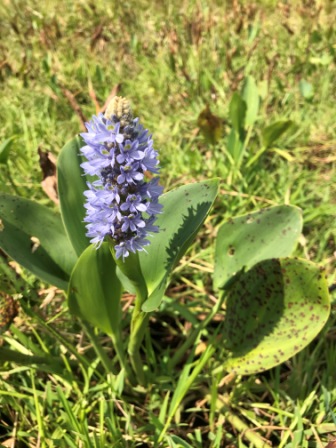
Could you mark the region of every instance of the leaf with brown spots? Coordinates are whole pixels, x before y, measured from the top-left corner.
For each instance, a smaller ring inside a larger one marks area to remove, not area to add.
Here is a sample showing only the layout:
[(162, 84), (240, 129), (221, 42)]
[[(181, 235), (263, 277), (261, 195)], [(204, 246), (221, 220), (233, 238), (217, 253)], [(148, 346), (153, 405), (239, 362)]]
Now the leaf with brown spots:
[(283, 205), (262, 209), (256, 212), (234, 218), (223, 224), (219, 229), (216, 244), (214, 281), (215, 287), (219, 288), (223, 287), (230, 278), (244, 268), (249, 269), (255, 264), (263, 260), (290, 256), (300, 236), (302, 229), (302, 223), (301, 210), (292, 206)]
[(226, 305), (225, 324), (223, 334), (224, 345), (230, 354), (225, 364), (225, 369), (242, 375), (257, 373), (273, 367), (285, 361), (308, 345), (323, 328), (329, 316), (330, 310), (330, 301), (327, 282), (325, 276), (318, 266), (306, 260), (285, 258), (261, 261), (246, 272), (238, 274), (229, 287)]

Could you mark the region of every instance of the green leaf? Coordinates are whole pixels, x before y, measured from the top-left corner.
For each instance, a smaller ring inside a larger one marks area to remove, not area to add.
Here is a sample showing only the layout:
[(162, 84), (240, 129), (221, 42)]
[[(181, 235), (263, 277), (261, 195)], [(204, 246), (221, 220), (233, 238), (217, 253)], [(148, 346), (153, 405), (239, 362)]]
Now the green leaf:
[(248, 25), (248, 42), (251, 43), (253, 42), (259, 33), (260, 29), (260, 22), (256, 22)]
[(78, 256), (82, 253), (89, 244), (89, 240), (85, 235), (86, 231), (84, 222), (85, 212), (84, 204), (85, 200), (83, 192), (88, 189), (86, 183), (86, 179), (80, 166), (81, 161), (80, 148), (84, 145), (80, 137), (77, 137), (66, 144), (61, 151), (57, 162), (58, 184), (59, 195), (61, 212), (64, 225), (69, 238)]
[(333, 60), (333, 56), (331, 54), (324, 52), (326, 53), (323, 53), (319, 56), (314, 56), (310, 57), (309, 62), (314, 65), (330, 66)]
[(299, 87), (301, 95), (307, 100), (311, 100), (314, 95), (314, 92), (312, 84), (303, 79), (301, 79), (299, 83)]
[(39, 370), (59, 375), (64, 376), (64, 372), (61, 364), (62, 360), (53, 358), (50, 356), (33, 356), (9, 349), (5, 347), (0, 347), (0, 365), (4, 362), (11, 362), (15, 363), (19, 365), (30, 366), (35, 365)]
[(123, 272), (117, 265), (117, 269), (116, 271), (117, 275), (125, 290), (130, 293), (135, 295), (137, 292), (136, 286), (134, 284)]
[(324, 327), (330, 312), (330, 301), (325, 273), (317, 265), (305, 260), (284, 258), (286, 259), (274, 259), (260, 262), (247, 272), (241, 273), (230, 287), (226, 303), (226, 314), (223, 335), (223, 343), (225, 348), (230, 354), (224, 365), (225, 369), (242, 375), (257, 373), (273, 367), (285, 361), (308, 345)]
[(138, 300), (141, 300), (141, 303), (147, 299), (148, 295), (146, 282), (143, 276), (139, 258), (140, 254), (139, 252), (134, 253), (130, 253), (124, 260), (121, 258), (117, 259), (115, 253), (114, 244), (109, 241), (111, 253), (114, 259), (117, 266), (117, 275), (119, 279), (122, 283), (124, 287), (128, 292), (136, 294)]
[(163, 296), (171, 272), (190, 245), (203, 223), (217, 195), (219, 182), (217, 179), (196, 183), (180, 187), (162, 196), (160, 202), (164, 205), (163, 212), (156, 221), (161, 230), (151, 240), (151, 244), (146, 249), (148, 253), (142, 252), (139, 254), (140, 266), (147, 285), (149, 297), (142, 307), (143, 311), (149, 312), (158, 307)]
[(245, 116), (245, 126), (252, 126), (255, 122), (257, 118), (259, 109), (259, 95), (257, 86), (255, 81), (252, 76), (247, 76), (245, 80), (242, 93), (242, 97), (246, 104), (247, 108)]
[(287, 120), (285, 121), (279, 121), (272, 124), (263, 129), (262, 134), (262, 139), (263, 145), (266, 149), (270, 147), (294, 124), (292, 120)]
[(171, 446), (170, 444), (171, 448), (192, 448), (194, 447), (178, 436), (176, 435), (166, 435), (166, 440), (170, 442)]
[(227, 141), (227, 149), (228, 151), (231, 155), (233, 159), (236, 163), (241, 159), (241, 156), (244, 146), (243, 142), (241, 141), (239, 133), (233, 128), (232, 128)]
[(122, 286), (116, 274), (116, 265), (113, 259), (108, 243), (103, 243), (97, 251), (92, 244), (83, 252), (75, 266), (69, 283), (68, 298), (69, 308), (72, 313), (87, 321), (106, 333), (111, 335), (119, 328), (120, 320), (120, 299), (122, 291)]
[(12, 145), (14, 140), (15, 140), (15, 136), (12, 136), (4, 141), (4, 142), (0, 144), (0, 164), (7, 164), (8, 159), (10, 151)]
[(244, 128), (245, 124), (246, 108), (246, 104), (245, 102), (237, 92), (235, 92), (232, 97), (229, 107), (229, 114), (232, 124), (233, 127), (237, 133), (241, 134), (241, 133)]
[(222, 287), (230, 278), (244, 267), (248, 269), (260, 261), (272, 258), (277, 258), (290, 256), (302, 231), (302, 219), (300, 209), (292, 206), (281, 205), (273, 207), (262, 209), (260, 211), (234, 218), (223, 224), (218, 231), (216, 243), (215, 258), (214, 285), (218, 288)]
[(44, 206), (24, 198), (0, 193), (0, 218), (1, 222), (0, 235), (0, 247), (11, 257), (38, 277), (47, 282), (55, 285), (62, 289), (66, 289), (69, 277), (76, 260), (76, 256), (65, 233), (60, 215)]

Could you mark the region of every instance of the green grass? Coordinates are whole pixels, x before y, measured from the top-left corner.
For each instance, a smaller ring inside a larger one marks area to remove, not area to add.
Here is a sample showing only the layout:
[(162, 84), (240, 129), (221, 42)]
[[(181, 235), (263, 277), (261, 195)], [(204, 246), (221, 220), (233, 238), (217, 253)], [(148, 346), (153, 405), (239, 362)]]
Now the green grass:
[[(7, 164), (0, 165), (0, 189), (56, 207), (41, 189), (42, 174), (38, 164), (38, 147), (57, 155), (64, 144), (82, 130), (80, 118), (65, 92), (71, 92), (78, 108), (87, 119), (97, 111), (92, 92), (102, 107), (113, 88), (131, 101), (135, 113), (152, 133), (162, 164), (162, 183), (167, 190), (182, 184), (217, 176), (222, 179), (220, 195), (203, 231), (177, 268), (164, 305), (151, 317), (150, 328), (153, 339), (144, 342), (154, 382), (146, 387), (130, 388), (121, 374), (107, 374), (94, 351), (89, 335), (69, 314), (64, 296), (58, 290), (50, 303), (40, 306), (47, 293), (43, 285), (26, 272), (21, 270), (25, 288), (19, 317), (2, 339), (3, 347), (12, 348), (24, 355), (43, 357), (52, 361), (32, 367), (27, 359), (20, 364), (1, 360), (0, 381), (0, 444), (13, 438), (17, 447), (35, 446), (46, 447), (239, 447), (270, 446), (286, 448), (325, 447), (329, 437), (336, 437), (336, 382), (335, 309), (324, 330), (309, 347), (283, 365), (262, 374), (224, 381), (223, 375), (212, 374), (222, 361), (199, 344), (199, 354), (194, 364), (180, 364), (172, 370), (168, 368), (173, 346), (178, 346), (190, 330), (189, 321), (210, 311), (213, 305), (210, 275), (213, 268), (213, 249), (210, 241), (220, 223), (225, 219), (270, 205), (288, 203), (302, 207), (304, 219), (303, 237), (295, 253), (325, 265), (331, 283), (335, 282), (336, 189), (335, 64), (336, 10), (332, 1), (316, 3), (262, 1), (252, 5), (248, 2), (192, 1), (153, 2), (146, 0), (119, 2), (7, 0), (0, 5), (0, 79), (2, 96), (0, 142), (14, 136)], [(246, 76), (254, 76), (261, 99), (259, 115), (252, 129), (245, 159), (239, 169), (230, 162), (227, 146), (230, 129), (229, 105), (234, 91), (241, 91)], [(249, 167), (248, 163), (259, 150), (262, 130), (276, 120), (294, 120), (295, 125)], [(199, 129), (199, 117), (207, 104), (221, 123), (221, 136), (213, 145)], [(97, 338), (111, 360), (115, 361), (110, 341), (97, 333)], [(299, 89), (302, 79), (311, 84), (312, 96), (305, 98)], [(130, 320), (125, 296), (124, 333)]]

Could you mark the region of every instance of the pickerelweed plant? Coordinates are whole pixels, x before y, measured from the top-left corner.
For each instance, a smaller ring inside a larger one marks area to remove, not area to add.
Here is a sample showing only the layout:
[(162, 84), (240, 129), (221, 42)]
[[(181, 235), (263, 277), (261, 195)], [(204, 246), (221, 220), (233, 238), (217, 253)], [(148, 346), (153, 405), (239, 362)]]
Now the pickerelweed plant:
[[(68, 143), (58, 157), (58, 185), (61, 214), (28, 199), (1, 193), (0, 210), (1, 225), (0, 244), (3, 251), (42, 280), (66, 291), (70, 312), (79, 317), (88, 332), (104, 367), (115, 374), (114, 369), (90, 327), (94, 326), (111, 337), (120, 367), (130, 385), (145, 384), (156, 380), (149, 368), (143, 342), (148, 328), (150, 315), (160, 308), (174, 268), (190, 246), (210, 211), (219, 191), (219, 178), (185, 185), (163, 194), (158, 178), (158, 156), (149, 133), (132, 114), (128, 100), (115, 97), (104, 113), (94, 117), (87, 125), (87, 131)], [(300, 209), (287, 205), (279, 205), (230, 219), (219, 226), (214, 251), (213, 288), (218, 297), (216, 304), (204, 319), (195, 323), (185, 339), (167, 361), (167, 371), (177, 366), (185, 356), (192, 356), (195, 344), (202, 336), (207, 338), (206, 348), (193, 372), (195, 376), (217, 351), (225, 353), (224, 364), (215, 368), (217, 373), (233, 372), (244, 375), (263, 371), (283, 362), (304, 348), (321, 331), (329, 316), (330, 302), (324, 270), (310, 261), (290, 257), (301, 234), (302, 222)], [(129, 331), (122, 331), (121, 295), (126, 291), (135, 295)], [(214, 331), (209, 325), (217, 313), (225, 315)], [(8, 283), (2, 281), (1, 290), (10, 294)]]

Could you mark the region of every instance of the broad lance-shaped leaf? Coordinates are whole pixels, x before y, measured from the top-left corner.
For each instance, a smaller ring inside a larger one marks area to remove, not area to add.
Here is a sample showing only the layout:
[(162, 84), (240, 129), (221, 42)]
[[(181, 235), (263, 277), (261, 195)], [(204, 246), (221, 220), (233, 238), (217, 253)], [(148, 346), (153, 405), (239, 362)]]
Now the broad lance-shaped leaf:
[(236, 165), (239, 164), (242, 158), (244, 146), (243, 140), (240, 137), (239, 133), (233, 128), (232, 128), (227, 140), (227, 148), (234, 161), (235, 161)]
[(246, 106), (245, 102), (239, 94), (235, 92), (232, 97), (229, 107), (229, 114), (232, 124), (232, 126), (239, 135), (243, 132), (245, 126)]
[(263, 209), (259, 211), (231, 219), (220, 227), (217, 237), (215, 255), (214, 285), (217, 288), (223, 287), (230, 278), (244, 267), (248, 269), (260, 261), (273, 258), (277, 258), (290, 256), (297, 242), (302, 230), (302, 219), (300, 209), (293, 206), (281, 205)]
[(120, 318), (120, 299), (122, 291), (122, 286), (116, 274), (116, 265), (111, 254), (108, 243), (103, 243), (98, 250), (92, 244), (83, 252), (75, 266), (69, 283), (68, 298), (69, 308), (72, 313), (89, 322), (106, 333), (111, 335), (119, 328)]
[(245, 126), (252, 126), (256, 120), (258, 116), (259, 106), (259, 95), (257, 86), (255, 80), (252, 76), (247, 76), (244, 81), (244, 84), (242, 93), (242, 97), (246, 104), (247, 108), (245, 116)]
[(217, 195), (219, 182), (217, 178), (212, 180), (196, 183), (180, 187), (162, 196), (160, 201), (163, 205), (163, 212), (158, 218), (157, 223), (160, 229), (159, 233), (155, 234), (151, 240), (151, 244), (146, 249), (147, 253), (142, 251), (139, 255), (139, 260), (143, 276), (146, 282), (149, 297), (142, 307), (143, 311), (148, 312), (153, 310), (158, 307), (163, 296), (170, 275), (172, 270), (188, 248), (202, 225)]
[(312, 341), (325, 325), (330, 312), (330, 301), (325, 272), (316, 265), (306, 260), (285, 258), (262, 261), (246, 272), (240, 273), (230, 286), (226, 302), (226, 311), (223, 336), (223, 346), (230, 354), (224, 365), (226, 371), (233, 371), (239, 374), (253, 374), (273, 367), (283, 362), (300, 351)]
[(86, 183), (86, 179), (80, 166), (81, 161), (80, 148), (84, 145), (80, 137), (77, 137), (66, 144), (60, 152), (57, 163), (58, 185), (61, 212), (64, 225), (69, 238), (78, 256), (90, 245), (89, 240), (85, 235), (86, 231), (84, 222), (85, 212), (84, 204), (85, 200), (83, 192), (88, 189)]
[(0, 193), (0, 247), (12, 258), (41, 279), (62, 289), (66, 289), (69, 278), (77, 257), (65, 233), (60, 215), (46, 207), (25, 198)]

